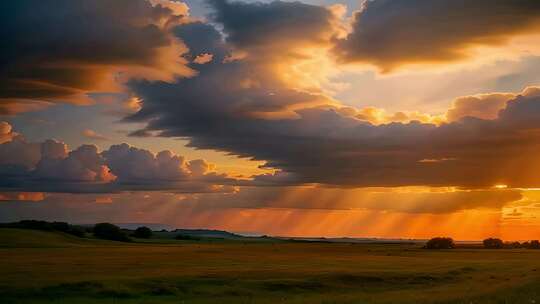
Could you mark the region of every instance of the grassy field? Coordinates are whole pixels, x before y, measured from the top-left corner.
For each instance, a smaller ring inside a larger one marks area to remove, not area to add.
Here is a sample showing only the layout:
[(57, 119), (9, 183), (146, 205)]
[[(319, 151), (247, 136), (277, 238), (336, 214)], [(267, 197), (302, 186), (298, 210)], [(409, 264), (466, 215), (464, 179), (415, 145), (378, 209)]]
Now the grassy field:
[(443, 251), (430, 251), (414, 245), (356, 244), (289, 242), (202, 241), (194, 242), (168, 240), (164, 242), (124, 243), (78, 238), (58, 233), (10, 229), (0, 229), (0, 303), (157, 303), (467, 303), (540, 303), (540, 251), (523, 249), (509, 250), (461, 249)]

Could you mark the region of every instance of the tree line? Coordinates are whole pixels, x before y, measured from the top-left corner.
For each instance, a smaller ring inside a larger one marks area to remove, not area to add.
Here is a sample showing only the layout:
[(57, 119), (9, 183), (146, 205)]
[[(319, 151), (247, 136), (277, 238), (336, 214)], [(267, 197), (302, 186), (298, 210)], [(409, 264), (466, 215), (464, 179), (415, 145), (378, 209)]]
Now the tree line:
[[(528, 241), (521, 243), (516, 241), (512, 242), (505, 242), (498, 238), (489, 238), (482, 241), (483, 248), (490, 249), (515, 249), (519, 248), (534, 249), (540, 249), (540, 240), (534, 240)], [(424, 248), (429, 249), (453, 249), (457, 247), (453, 239), (449, 237), (436, 237), (431, 239), (425, 244)]]
[(131, 241), (130, 237), (147, 239), (152, 237), (153, 232), (150, 228), (142, 226), (132, 231), (126, 229), (122, 229), (114, 224), (106, 223), (99, 223), (92, 226), (73, 225), (65, 222), (50, 222), (38, 220), (22, 220), (22, 221), (11, 223), (0, 223), (0, 228), (8, 228), (25, 229), (47, 231), (53, 231), (65, 233), (83, 238), (92, 235), (96, 238), (108, 240), (127, 242)]
[[(22, 221), (10, 223), (0, 223), (0, 228), (6, 228), (25, 229), (47, 231), (56, 232), (60, 232), (83, 238), (91, 236), (100, 239), (127, 242), (131, 242), (132, 238), (143, 239), (151, 239), (154, 235), (154, 231), (144, 225), (133, 230), (123, 229), (111, 223), (100, 223), (93, 225), (74, 225), (64, 222), (50, 222), (39, 220), (20, 220)], [(174, 237), (177, 240), (199, 241), (201, 238), (194, 236), (182, 234), (179, 234)]]
[[(11, 223), (0, 223), (0, 228), (8, 228), (27, 229), (47, 231), (55, 231), (65, 233), (79, 237), (86, 237), (91, 235), (96, 238), (101, 239), (125, 242), (132, 242), (131, 238), (146, 239), (152, 238), (153, 232), (149, 227), (141, 226), (134, 230), (123, 229), (111, 223), (99, 223), (92, 226), (73, 225), (65, 222), (50, 222), (38, 220), (22, 220), (22, 221)], [(540, 240), (534, 240), (523, 242), (505, 242), (498, 238), (489, 238), (482, 241), (484, 249), (515, 249), (519, 248), (534, 249), (540, 249)], [(428, 249), (452, 249), (456, 248), (456, 243), (451, 237), (435, 237), (426, 242), (423, 248)], [(186, 240), (197, 241), (201, 238), (189, 235), (177, 234), (174, 239), (181, 240)]]

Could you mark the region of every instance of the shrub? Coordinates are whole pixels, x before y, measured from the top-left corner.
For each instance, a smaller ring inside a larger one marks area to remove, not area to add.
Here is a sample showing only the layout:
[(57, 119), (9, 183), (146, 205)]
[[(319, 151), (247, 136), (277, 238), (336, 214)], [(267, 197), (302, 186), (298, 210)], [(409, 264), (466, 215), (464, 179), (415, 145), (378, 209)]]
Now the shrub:
[(522, 248), (524, 246), (519, 242), (516, 241), (514, 242), (505, 243), (505, 248), (516, 249), (518, 248)]
[(455, 248), (455, 245), (453, 239), (448, 237), (437, 237), (431, 239), (426, 243), (425, 248), (428, 249), (451, 249)]
[(129, 238), (119, 227), (109, 223), (99, 223), (94, 226), (93, 233), (96, 238), (118, 241), (122, 241), (126, 242), (131, 240)]
[(132, 236), (136, 238), (142, 238), (147, 239), (152, 237), (152, 231), (150, 228), (146, 227), (142, 226), (144, 227), (139, 227), (133, 232)]
[(526, 248), (533, 249), (540, 249), (540, 241), (536, 240), (532, 240), (531, 242), (530, 240), (529, 246)]
[(483, 244), (486, 249), (502, 249), (504, 246), (504, 244), (502, 240), (497, 238), (488, 238), (483, 241)]

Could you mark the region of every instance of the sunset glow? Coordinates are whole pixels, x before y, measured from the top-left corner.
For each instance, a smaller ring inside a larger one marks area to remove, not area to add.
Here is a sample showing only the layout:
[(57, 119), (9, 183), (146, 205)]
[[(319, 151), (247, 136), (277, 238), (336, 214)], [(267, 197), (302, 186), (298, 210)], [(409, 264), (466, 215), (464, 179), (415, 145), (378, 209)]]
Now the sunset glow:
[(310, 237), (347, 237), (423, 239), (448, 235), (458, 240), (479, 240), (490, 237), (517, 240), (540, 239), (540, 1), (301, 0), (297, 1), (251, 0), (129, 0), (59, 1), (55, 8), (45, 1), (29, 0), (2, 3), (3, 19), (0, 80), (0, 222), (37, 219), (75, 223), (151, 223), (176, 228), (208, 228), (255, 235)]

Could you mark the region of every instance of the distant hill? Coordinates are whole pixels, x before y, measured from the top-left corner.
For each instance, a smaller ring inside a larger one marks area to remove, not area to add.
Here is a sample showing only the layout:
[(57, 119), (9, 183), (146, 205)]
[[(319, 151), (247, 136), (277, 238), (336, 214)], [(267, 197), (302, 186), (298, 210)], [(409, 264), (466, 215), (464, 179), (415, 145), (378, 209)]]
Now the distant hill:
[(144, 226), (149, 228), (154, 231), (158, 231), (164, 229), (169, 231), (174, 229), (175, 228), (169, 225), (157, 223), (114, 223), (114, 224), (123, 229), (134, 230), (139, 227), (140, 227)]
[(44, 231), (25, 229), (1, 228), (0, 231), (0, 248), (48, 248), (71, 247), (76, 247), (93, 246), (103, 244), (118, 244), (118, 242), (109, 241), (85, 238), (81, 238), (60, 232), (50, 231)]
[(178, 229), (171, 231), (176, 234), (187, 235), (196, 237), (211, 238), (223, 238), (227, 239), (240, 238), (244, 238), (244, 236), (225, 231), (218, 230), (198, 229)]
[[(173, 237), (177, 235), (184, 235), (202, 238), (221, 238), (228, 239), (243, 238), (244, 236), (237, 234), (225, 231), (220, 230), (204, 229), (176, 229), (169, 225), (154, 223), (114, 223), (118, 226), (123, 229), (134, 230), (139, 227), (143, 226), (147, 227), (156, 232), (158, 232), (157, 235), (160, 235), (164, 237), (168, 236)], [(167, 230), (167, 232), (160, 232), (162, 230)]]

